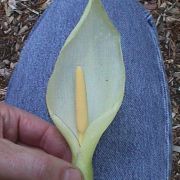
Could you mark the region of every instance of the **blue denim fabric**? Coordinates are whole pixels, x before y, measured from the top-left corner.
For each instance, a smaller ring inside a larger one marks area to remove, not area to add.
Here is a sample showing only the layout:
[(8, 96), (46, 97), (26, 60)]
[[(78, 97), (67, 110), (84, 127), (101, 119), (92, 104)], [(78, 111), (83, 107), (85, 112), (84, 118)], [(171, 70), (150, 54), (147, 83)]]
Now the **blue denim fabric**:
[[(104, 6), (110, 18), (121, 34), (122, 40), (122, 46), (126, 72), (126, 82), (125, 97), (122, 105), (116, 117), (113, 122), (103, 135), (97, 147), (93, 158), (94, 176), (94, 180), (165, 180), (169, 179), (171, 164), (171, 123), (169, 103), (169, 97), (164, 69), (156, 35), (156, 30), (151, 17), (141, 6), (139, 3), (133, 0), (102, 0)], [(55, 0), (38, 22), (34, 28), (27, 41), (21, 54), (20, 60), (10, 82), (6, 102), (31, 112), (41, 117), (50, 122), (46, 106), (45, 98), (47, 83), (52, 71), (59, 52), (68, 36), (79, 20), (88, 0)]]

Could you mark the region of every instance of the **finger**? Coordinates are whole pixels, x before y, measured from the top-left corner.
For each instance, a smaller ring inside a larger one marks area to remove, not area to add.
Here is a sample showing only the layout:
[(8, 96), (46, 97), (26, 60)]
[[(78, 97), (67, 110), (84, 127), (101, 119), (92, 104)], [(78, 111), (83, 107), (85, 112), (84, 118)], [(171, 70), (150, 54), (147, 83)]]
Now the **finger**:
[(64, 138), (58, 131), (54, 126), (33, 115), (29, 113), (14, 107), (8, 105), (4, 103), (0, 103), (0, 137), (2, 136), (7, 139), (13, 142), (15, 142), (19, 141), (25, 144), (36, 147), (41, 148), (48, 153), (68, 161), (72, 160), (71, 159), (71, 153), (69, 147)]
[(1, 159), (0, 164), (0, 179), (13, 180), (82, 180), (81, 175), (79, 171), (73, 168), (71, 164), (44, 152), (42, 150), (30, 149), (26, 147), (20, 146), (9, 141), (8, 140), (0, 139), (0, 155)]

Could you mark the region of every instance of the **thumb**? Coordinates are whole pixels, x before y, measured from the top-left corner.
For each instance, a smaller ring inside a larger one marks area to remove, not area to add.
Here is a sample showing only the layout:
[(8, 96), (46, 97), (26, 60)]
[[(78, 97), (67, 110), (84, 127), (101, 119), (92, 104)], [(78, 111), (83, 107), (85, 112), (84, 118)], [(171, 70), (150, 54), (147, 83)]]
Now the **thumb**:
[(0, 167), (1, 171), (0, 172), (0, 179), (9, 180), (64, 180), (82, 180), (82, 178), (81, 174), (77, 169), (73, 168), (71, 164), (53, 156), (48, 154), (43, 151), (39, 149), (31, 148), (18, 145), (11, 142), (7, 140), (1, 139), (0, 140), (0, 158), (1, 156)]

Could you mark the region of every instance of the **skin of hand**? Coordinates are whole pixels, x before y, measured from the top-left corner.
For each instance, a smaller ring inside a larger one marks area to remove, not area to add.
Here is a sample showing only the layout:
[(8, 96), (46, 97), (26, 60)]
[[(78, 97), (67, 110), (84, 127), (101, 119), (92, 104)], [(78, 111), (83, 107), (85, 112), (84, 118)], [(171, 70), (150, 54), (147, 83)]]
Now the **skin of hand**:
[(12, 106), (8, 105), (4, 103), (0, 103), (0, 179), (3, 180), (81, 180), (83, 179), (79, 170), (75, 169), (71, 164), (71, 152), (68, 145), (63, 137), (54, 126), (33, 115), (29, 113)]

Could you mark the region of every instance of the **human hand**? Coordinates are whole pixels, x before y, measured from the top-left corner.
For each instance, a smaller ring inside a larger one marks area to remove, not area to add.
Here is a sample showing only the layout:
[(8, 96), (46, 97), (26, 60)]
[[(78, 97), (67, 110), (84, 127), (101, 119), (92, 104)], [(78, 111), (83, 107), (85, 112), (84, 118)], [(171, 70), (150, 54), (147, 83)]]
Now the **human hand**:
[(69, 162), (71, 161), (71, 153), (69, 148), (63, 137), (54, 126), (31, 114), (17, 108), (8, 105), (4, 103), (0, 103), (0, 179), (3, 180), (81, 180), (82, 178), (80, 172), (73, 167)]

